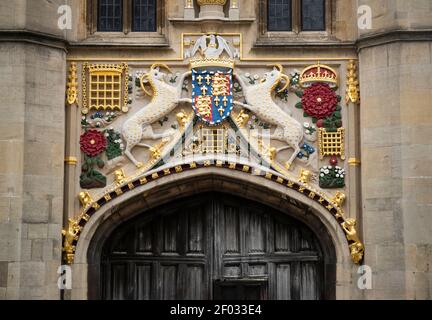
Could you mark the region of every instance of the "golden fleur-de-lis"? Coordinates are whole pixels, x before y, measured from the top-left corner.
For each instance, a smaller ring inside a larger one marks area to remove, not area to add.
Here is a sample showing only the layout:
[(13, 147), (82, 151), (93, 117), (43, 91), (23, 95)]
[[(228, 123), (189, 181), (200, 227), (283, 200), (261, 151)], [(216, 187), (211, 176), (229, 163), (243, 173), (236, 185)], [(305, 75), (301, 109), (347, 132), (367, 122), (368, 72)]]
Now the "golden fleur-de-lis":
[(210, 83), (211, 77), (208, 73), (207, 76), (205, 78), (207, 85), (211, 84)]
[(206, 96), (206, 94), (208, 90), (209, 89), (205, 86), (203, 86), (200, 88), (204, 96), (205, 94)]
[(225, 107), (227, 106), (228, 99), (225, 95), (224, 98), (222, 100)]

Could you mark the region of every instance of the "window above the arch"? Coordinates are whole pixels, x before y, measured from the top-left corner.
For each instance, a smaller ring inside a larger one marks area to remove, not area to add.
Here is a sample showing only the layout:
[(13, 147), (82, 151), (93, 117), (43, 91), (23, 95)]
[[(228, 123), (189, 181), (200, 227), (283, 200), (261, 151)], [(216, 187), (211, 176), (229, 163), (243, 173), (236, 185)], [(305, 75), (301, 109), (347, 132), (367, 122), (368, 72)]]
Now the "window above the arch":
[(335, 0), (260, 0), (259, 14), (260, 28), (260, 36), (256, 44), (261, 45), (275, 43), (275, 38), (283, 42), (286, 40), (287, 42), (315, 39), (323, 41), (323, 37), (331, 35), (331, 20), (332, 2)]
[(301, 0), (301, 22), (300, 27), (301, 31), (326, 31), (326, 22), (325, 24), (326, 16), (325, 14), (326, 10), (326, 0)]
[(92, 39), (96, 39), (100, 36), (111, 39), (115, 42), (115, 38), (145, 38), (150, 42), (155, 39), (156, 42), (162, 42), (159, 38), (163, 38), (165, 15), (165, 0), (87, 0), (87, 30), (88, 38)]

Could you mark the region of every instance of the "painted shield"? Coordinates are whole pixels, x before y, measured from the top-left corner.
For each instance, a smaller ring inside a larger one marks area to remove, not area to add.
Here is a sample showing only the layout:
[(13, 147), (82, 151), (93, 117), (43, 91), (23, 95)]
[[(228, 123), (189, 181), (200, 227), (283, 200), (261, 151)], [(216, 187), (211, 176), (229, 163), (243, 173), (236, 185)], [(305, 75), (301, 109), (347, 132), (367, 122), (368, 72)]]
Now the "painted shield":
[(197, 116), (204, 122), (210, 125), (215, 125), (220, 123), (231, 114), (233, 106), (233, 99), (232, 92), (233, 88), (232, 81), (232, 69), (227, 69), (226, 71), (214, 70), (198, 70), (192, 69), (192, 106)]

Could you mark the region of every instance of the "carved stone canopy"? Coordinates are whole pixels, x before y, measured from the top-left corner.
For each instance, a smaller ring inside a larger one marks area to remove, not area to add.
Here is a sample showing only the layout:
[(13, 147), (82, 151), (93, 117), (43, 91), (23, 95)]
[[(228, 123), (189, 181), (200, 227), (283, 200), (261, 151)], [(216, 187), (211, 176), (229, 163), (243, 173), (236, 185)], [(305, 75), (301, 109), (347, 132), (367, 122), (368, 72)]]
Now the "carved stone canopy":
[(197, 2), (200, 7), (200, 9), (199, 18), (214, 19), (224, 18), (225, 16), (224, 9), (223, 11), (223, 6), (226, 4), (227, 0), (198, 0)]
[(222, 6), (226, 4), (227, 0), (197, 0), (198, 5), (202, 6), (205, 5), (220, 5)]

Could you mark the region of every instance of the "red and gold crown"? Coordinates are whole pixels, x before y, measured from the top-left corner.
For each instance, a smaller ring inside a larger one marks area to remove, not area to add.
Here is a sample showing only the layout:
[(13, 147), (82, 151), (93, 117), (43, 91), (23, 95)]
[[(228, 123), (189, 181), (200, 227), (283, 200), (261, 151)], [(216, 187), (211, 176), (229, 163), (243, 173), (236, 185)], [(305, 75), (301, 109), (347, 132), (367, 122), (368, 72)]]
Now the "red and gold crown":
[(318, 64), (307, 67), (302, 71), (300, 75), (299, 82), (302, 87), (307, 87), (316, 82), (321, 82), (329, 84), (332, 87), (337, 87), (338, 79), (336, 71), (330, 67), (325, 65), (322, 65), (318, 63)]

